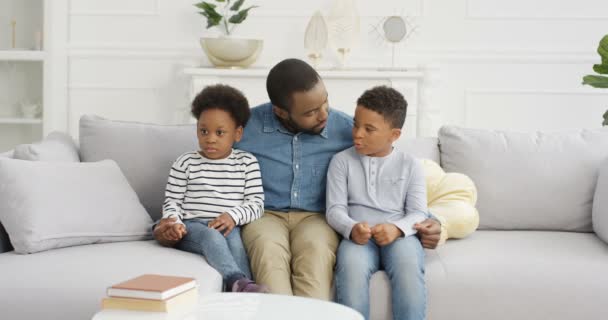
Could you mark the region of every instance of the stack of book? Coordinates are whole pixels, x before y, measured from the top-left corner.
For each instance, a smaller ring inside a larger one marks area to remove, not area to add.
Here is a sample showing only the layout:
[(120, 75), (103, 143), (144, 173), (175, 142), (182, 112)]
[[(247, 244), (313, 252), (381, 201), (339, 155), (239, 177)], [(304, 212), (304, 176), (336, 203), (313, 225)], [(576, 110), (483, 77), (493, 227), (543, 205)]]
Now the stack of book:
[(195, 278), (148, 274), (143, 275), (111, 286), (107, 290), (107, 297), (102, 300), (102, 309), (117, 309), (141, 311), (162, 312), (170, 313), (188, 311), (198, 304), (198, 290)]

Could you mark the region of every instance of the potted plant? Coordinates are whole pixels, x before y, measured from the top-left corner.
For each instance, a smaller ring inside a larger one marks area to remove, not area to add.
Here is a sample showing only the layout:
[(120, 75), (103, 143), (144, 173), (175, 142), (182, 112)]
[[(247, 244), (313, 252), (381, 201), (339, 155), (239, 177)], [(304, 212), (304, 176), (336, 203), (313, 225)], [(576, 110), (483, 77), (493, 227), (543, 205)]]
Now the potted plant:
[[(598, 52), (601, 57), (601, 64), (594, 64), (593, 69), (596, 73), (602, 75), (587, 75), (583, 77), (583, 84), (590, 85), (596, 88), (608, 88), (608, 76), (601, 76), (608, 74), (608, 35), (605, 35), (599, 43)], [(604, 119), (603, 124), (604, 126), (608, 126), (608, 109), (603, 116)]]
[(256, 8), (257, 6), (244, 7), (245, 0), (206, 0), (193, 5), (199, 9), (199, 13), (206, 18), (207, 22), (206, 29), (217, 28), (221, 33), (221, 37), (201, 37), (200, 42), (211, 63), (217, 67), (236, 68), (243, 68), (247, 67), (257, 60), (263, 46), (263, 41), (258, 39), (242, 39), (233, 37), (233, 33), (236, 27), (244, 22), (248, 16), (250, 10)]

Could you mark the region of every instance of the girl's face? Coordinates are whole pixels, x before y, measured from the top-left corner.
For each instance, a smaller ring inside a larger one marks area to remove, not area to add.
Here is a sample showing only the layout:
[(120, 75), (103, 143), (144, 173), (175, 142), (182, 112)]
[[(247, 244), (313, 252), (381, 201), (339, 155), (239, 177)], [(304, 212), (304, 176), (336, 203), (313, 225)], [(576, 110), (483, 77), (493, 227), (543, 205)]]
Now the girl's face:
[(231, 153), (233, 144), (242, 138), (243, 130), (242, 126), (237, 127), (235, 122), (228, 112), (220, 109), (209, 109), (202, 112), (198, 120), (197, 135), (201, 154), (208, 159), (222, 159), (228, 157)]

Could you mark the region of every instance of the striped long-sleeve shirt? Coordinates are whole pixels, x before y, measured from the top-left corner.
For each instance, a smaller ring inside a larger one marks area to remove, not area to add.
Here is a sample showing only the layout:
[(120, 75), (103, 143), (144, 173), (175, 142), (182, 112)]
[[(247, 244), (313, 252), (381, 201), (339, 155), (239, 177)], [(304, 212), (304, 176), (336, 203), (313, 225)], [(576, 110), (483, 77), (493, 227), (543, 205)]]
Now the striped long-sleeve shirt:
[(235, 148), (227, 158), (215, 160), (206, 158), (196, 151), (183, 154), (174, 162), (171, 169), (166, 189), (162, 218), (177, 217), (179, 222), (184, 219), (199, 218), (214, 218), (225, 212), (231, 216), (237, 225), (243, 225), (251, 222), (263, 215), (264, 205), (264, 194), (259, 166), (256, 157), (249, 153)]

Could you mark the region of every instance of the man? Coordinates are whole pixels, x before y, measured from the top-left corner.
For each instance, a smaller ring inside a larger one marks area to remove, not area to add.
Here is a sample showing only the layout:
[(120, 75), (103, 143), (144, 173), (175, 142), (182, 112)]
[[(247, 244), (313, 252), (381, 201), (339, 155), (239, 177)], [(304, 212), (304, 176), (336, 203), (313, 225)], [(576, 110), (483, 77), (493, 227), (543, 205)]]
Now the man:
[[(270, 69), (266, 84), (270, 102), (253, 108), (250, 120), (244, 131), (243, 138), (235, 147), (253, 153), (259, 161), (265, 195), (265, 213), (261, 218), (243, 228), (242, 237), (249, 256), (255, 282), (267, 285), (272, 293), (302, 296), (330, 300), (335, 254), (339, 241), (338, 236), (326, 222), (324, 215), (325, 205), (326, 173), (329, 163), (333, 155), (352, 146), (353, 117), (329, 108), (327, 91), (322, 80), (313, 68), (301, 60), (287, 58)], [(437, 220), (427, 219), (417, 229), (424, 247), (433, 248), (438, 244), (441, 229)]]

